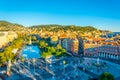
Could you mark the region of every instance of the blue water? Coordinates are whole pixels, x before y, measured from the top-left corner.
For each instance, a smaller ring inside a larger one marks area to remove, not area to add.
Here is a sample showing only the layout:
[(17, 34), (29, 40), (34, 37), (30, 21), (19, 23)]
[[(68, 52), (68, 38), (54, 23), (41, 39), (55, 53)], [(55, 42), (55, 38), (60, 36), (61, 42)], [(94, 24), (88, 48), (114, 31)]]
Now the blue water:
[(28, 46), (30, 45), (26, 46), (25, 47), (22, 51), (22, 54), (20, 54), (24, 57), (29, 59), (34, 58), (40, 58), (40, 54), (41, 52), (38, 47), (39, 46), (32, 46), (34, 45)]
[(120, 32), (114, 32), (114, 34), (120, 34)]

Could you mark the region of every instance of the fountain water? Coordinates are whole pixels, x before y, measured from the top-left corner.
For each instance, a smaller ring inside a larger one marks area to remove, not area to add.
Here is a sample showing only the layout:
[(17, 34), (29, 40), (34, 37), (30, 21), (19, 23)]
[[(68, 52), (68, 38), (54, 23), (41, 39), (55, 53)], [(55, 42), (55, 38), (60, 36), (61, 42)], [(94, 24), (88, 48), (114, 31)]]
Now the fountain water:
[(99, 64), (99, 58), (97, 58), (97, 64)]

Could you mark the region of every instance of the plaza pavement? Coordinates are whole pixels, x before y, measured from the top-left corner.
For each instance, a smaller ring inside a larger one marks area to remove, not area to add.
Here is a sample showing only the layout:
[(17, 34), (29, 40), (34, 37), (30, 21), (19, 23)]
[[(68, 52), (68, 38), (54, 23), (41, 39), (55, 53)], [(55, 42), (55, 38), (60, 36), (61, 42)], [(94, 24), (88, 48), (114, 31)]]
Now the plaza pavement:
[[(93, 58), (80, 58), (74, 57), (68, 56), (70, 57), (64, 57), (59, 59), (55, 61), (50, 63), (46, 61), (45, 60), (40, 58), (36, 59), (37, 60), (33, 63), (32, 59), (27, 60), (26, 59), (24, 63), (19, 61), (20, 62), (16, 62), (11, 68), (11, 76), (7, 77), (8, 76), (5, 76), (5, 80), (89, 80), (87, 79), (92, 78), (96, 76), (97, 77), (102, 73), (107, 71), (108, 72), (109, 72), (114, 75), (117, 80), (120, 76), (120, 65), (106, 61), (102, 60), (100, 60), (100, 63), (105, 63), (105, 66), (100, 68), (97, 67), (93, 65), (94, 62), (95, 64), (97, 60)], [(4, 68), (0, 68), (0, 72), (7, 70)], [(62, 62), (66, 61), (66, 64), (65, 64)], [(79, 61), (82, 60), (82, 62)]]

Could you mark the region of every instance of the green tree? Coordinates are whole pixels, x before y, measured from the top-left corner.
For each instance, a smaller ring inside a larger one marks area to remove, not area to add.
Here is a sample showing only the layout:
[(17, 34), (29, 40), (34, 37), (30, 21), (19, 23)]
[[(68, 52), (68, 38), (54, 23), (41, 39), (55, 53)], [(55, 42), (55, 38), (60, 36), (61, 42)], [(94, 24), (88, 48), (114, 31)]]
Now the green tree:
[(99, 77), (98, 80), (114, 80), (114, 76), (108, 72), (106, 72), (102, 73)]
[(56, 55), (58, 57), (60, 57), (61, 56), (61, 52), (58, 52), (57, 50)]
[(23, 57), (21, 57), (21, 61), (24, 62), (25, 60), (25, 58)]
[(43, 57), (41, 58), (45, 58), (52, 55), (50, 52), (42, 52), (41, 56)]
[(15, 54), (11, 51), (15, 48), (16, 48), (20, 49), (22, 45), (23, 41), (23, 39), (21, 38), (19, 38), (15, 40), (11, 43), (11, 45), (5, 48), (3, 53), (0, 53), (0, 64), (2, 64), (6, 62), (10, 59), (12, 61), (16, 60), (15, 59)]
[(48, 46), (47, 42), (46, 44), (45, 41), (40, 41), (39, 43), (39, 47), (43, 53), (43, 51), (46, 51), (46, 47)]
[(62, 49), (61, 45), (58, 44), (56, 47), (56, 50), (59, 51), (61, 50), (59, 49)]
[(5, 58), (4, 53), (0, 53), (0, 64), (7, 62), (6, 61), (6, 56)]
[(53, 47), (47, 47), (48, 52), (50, 52), (54, 54), (56, 51), (57, 50)]

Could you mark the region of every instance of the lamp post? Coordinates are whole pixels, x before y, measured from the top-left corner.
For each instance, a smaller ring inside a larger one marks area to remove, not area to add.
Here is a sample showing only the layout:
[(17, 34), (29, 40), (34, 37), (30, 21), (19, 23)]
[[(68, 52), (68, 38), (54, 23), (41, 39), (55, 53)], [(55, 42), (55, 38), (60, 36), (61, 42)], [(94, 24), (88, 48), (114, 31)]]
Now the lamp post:
[(7, 75), (10, 76), (10, 72), (11, 66), (11, 60), (9, 59), (7, 67)]
[(65, 68), (66, 62), (67, 61), (63, 60), (63, 69), (64, 67), (63, 71), (64, 69), (63, 73), (64, 77), (66, 77), (65, 74)]
[(35, 60), (36, 62), (35, 58), (33, 58), (33, 62), (34, 68), (34, 74), (35, 72)]
[(46, 66), (46, 71), (47, 69), (47, 58), (45, 58)]
[(28, 69), (30, 69), (30, 63), (28, 59), (29, 58), (26, 58), (28, 63)]

